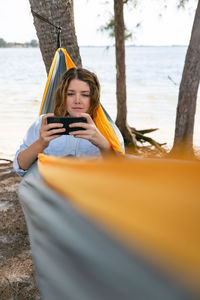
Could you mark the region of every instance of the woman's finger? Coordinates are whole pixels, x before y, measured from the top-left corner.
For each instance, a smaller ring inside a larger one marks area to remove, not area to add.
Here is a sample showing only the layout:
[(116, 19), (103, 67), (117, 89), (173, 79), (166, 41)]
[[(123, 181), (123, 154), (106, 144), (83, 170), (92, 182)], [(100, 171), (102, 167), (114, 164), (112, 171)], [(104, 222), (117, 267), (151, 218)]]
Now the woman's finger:
[(80, 113), (80, 114), (81, 117), (85, 117), (87, 121), (88, 124), (94, 124), (94, 123), (91, 117), (88, 113)]
[(49, 113), (45, 114), (42, 118), (41, 126), (42, 124), (43, 126), (47, 124), (47, 117), (51, 117), (54, 116), (54, 113)]
[(63, 124), (61, 123), (51, 123), (47, 124), (46, 128), (47, 126), (47, 130), (51, 130), (53, 128), (59, 128), (63, 127)]
[[(63, 124), (59, 123), (54, 123), (57, 125), (51, 124), (45, 125), (41, 127), (41, 134), (51, 131), (53, 129), (63, 129)], [(63, 131), (65, 131), (64, 129)]]
[(68, 126), (71, 128), (81, 127), (82, 128), (87, 129), (91, 126), (89, 124), (85, 123), (77, 122), (79, 123), (72, 123)]
[(58, 129), (51, 129), (47, 131), (46, 132), (47, 136), (56, 135), (54, 134), (59, 134), (60, 132), (60, 134), (66, 131), (66, 129), (64, 128), (60, 128)]
[(77, 131), (73, 131), (69, 132), (69, 135), (78, 135), (78, 134), (82, 135), (91, 136), (92, 132), (91, 130), (75, 130)]

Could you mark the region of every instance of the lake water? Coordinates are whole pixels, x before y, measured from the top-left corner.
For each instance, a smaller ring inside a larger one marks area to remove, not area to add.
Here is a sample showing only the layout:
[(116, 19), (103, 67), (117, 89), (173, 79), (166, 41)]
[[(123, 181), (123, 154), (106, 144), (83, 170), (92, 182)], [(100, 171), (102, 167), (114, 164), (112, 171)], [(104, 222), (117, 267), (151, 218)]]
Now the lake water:
[[(126, 47), (126, 61), (128, 123), (137, 129), (159, 128), (159, 130), (148, 135), (161, 143), (166, 143), (169, 149), (173, 143), (177, 102), (179, 85), (181, 78), (187, 47)], [(32, 48), (18, 49), (4, 49), (0, 48), (0, 68), (1, 66), (0, 78), (0, 157), (13, 159), (15, 153), (20, 144), (27, 129), (38, 115), (41, 101), (47, 77), (41, 55), (39, 49)], [(114, 120), (116, 116), (115, 71), (115, 51), (113, 47), (106, 49), (106, 47), (80, 47), (83, 66), (93, 71), (98, 75), (101, 85), (101, 102)], [(194, 136), (194, 144), (195, 148), (200, 149), (200, 118), (199, 95), (198, 98)]]

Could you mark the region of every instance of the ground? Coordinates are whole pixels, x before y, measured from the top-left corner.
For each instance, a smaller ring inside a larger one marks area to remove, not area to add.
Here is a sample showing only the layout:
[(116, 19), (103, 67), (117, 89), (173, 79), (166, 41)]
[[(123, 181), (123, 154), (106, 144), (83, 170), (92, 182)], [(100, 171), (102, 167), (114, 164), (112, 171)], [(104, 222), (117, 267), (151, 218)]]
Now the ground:
[(0, 227), (0, 300), (40, 300), (39, 292), (35, 284), (34, 277), (34, 268), (31, 257), (29, 240), (24, 217), (18, 198), (17, 194), (20, 177), (15, 174), (12, 169), (12, 162), (0, 161), (0, 220), (1, 218)]

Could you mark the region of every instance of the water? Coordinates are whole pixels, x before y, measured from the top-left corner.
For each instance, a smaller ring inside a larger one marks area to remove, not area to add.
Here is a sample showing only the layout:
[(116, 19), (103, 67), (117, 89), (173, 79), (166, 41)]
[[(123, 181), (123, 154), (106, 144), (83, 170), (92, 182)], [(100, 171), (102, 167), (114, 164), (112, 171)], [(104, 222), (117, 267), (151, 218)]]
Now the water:
[[(162, 143), (166, 142), (169, 149), (173, 143), (177, 102), (179, 85), (181, 78), (187, 47), (126, 47), (127, 83), (127, 96), (128, 118), (129, 124), (139, 130), (150, 128), (159, 128), (159, 130), (149, 135), (151, 137)], [(20, 49), (4, 49), (0, 48), (0, 64), (1, 68), (0, 79), (0, 157), (9, 158), (13, 159), (14, 154), (19, 146), (28, 127), (35, 119), (38, 115), (41, 101), (46, 81), (46, 73), (39, 49), (30, 48)], [(114, 120), (116, 116), (115, 83), (115, 51), (113, 47), (107, 49), (104, 47), (81, 47), (80, 50), (82, 58), (83, 67), (87, 68), (97, 73), (101, 84), (101, 102)], [(195, 125), (194, 140), (195, 148), (200, 148), (200, 119), (199, 96), (198, 101)], [(169, 76), (178, 85), (176, 85), (167, 77)]]

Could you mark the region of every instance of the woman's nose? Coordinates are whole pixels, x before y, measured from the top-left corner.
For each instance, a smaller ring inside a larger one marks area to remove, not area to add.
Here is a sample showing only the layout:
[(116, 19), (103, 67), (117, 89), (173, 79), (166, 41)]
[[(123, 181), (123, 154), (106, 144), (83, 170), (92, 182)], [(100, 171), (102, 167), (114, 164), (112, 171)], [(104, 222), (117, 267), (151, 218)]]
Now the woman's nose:
[(75, 99), (75, 103), (80, 103), (80, 95), (78, 94), (76, 94)]

